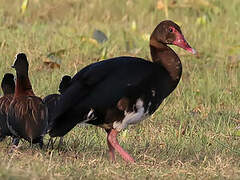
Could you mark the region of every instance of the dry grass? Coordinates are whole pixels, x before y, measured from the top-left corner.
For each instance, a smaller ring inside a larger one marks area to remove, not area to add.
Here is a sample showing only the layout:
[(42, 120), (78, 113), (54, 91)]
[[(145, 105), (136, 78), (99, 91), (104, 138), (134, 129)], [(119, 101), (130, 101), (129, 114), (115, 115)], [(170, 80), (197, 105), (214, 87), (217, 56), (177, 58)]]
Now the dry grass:
[[(36, 146), (32, 152), (26, 142), (22, 142), (19, 150), (11, 154), (8, 153), (10, 142), (10, 138), (0, 143), (0, 179), (239, 179), (240, 153), (239, 133), (235, 128), (240, 122), (240, 92), (239, 88), (240, 70), (240, 53), (238, 32), (240, 28), (239, 18), (240, 12), (240, 4), (238, 0), (227, 1), (211, 0), (161, 1), (137, 1), (131, 0), (125, 1), (95, 0), (89, 1), (65, 0), (56, 0), (48, 1), (32, 0), (24, 15), (20, 13), (21, 2), (13, 0), (6, 1), (0, 0), (0, 68), (0, 78), (6, 72), (14, 72), (10, 67), (17, 52), (22, 51), (26, 53), (30, 62), (30, 78), (36, 94), (42, 97), (48, 94), (56, 92), (58, 84), (62, 75), (67, 74), (74, 75), (79, 69), (92, 62), (121, 55), (131, 55), (150, 59), (147, 37), (158, 23), (165, 18), (166, 14), (160, 3), (168, 2), (168, 17), (181, 25), (183, 33), (192, 46), (199, 51), (199, 57), (194, 57), (177, 48), (173, 47), (181, 58), (183, 65), (183, 74), (181, 82), (177, 88), (164, 102), (155, 114), (149, 119), (134, 127), (130, 127), (119, 135), (120, 144), (135, 158), (137, 163), (133, 165), (126, 164), (118, 155), (116, 164), (109, 163), (107, 155), (106, 134), (102, 129), (91, 126), (77, 127), (66, 136), (62, 150), (40, 150)], [(99, 29), (107, 35), (108, 41), (102, 44), (97, 43), (92, 39), (93, 29)], [(51, 52), (55, 52), (55, 57), (60, 64), (60, 68), (51, 69), (43, 63)]]

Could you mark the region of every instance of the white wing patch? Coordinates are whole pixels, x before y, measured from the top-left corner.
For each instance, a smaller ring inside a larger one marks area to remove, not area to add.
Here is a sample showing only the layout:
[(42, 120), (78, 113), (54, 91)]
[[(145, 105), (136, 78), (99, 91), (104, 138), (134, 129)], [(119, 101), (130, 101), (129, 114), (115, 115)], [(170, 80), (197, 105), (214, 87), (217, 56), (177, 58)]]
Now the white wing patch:
[(86, 123), (89, 121), (94, 120), (97, 118), (94, 113), (94, 109), (90, 108), (92, 109), (88, 112), (86, 119), (79, 124)]
[(124, 113), (125, 115), (124, 119), (120, 122), (115, 121), (113, 124), (113, 128), (117, 130), (117, 131), (121, 131), (121, 130), (126, 128), (128, 125), (129, 124), (135, 124), (141, 121), (147, 117), (148, 115), (148, 110), (146, 113), (144, 110), (143, 104), (144, 105), (143, 101), (139, 98), (138, 100), (137, 98), (137, 101), (135, 105), (136, 109), (136, 111), (130, 112), (125, 111)]

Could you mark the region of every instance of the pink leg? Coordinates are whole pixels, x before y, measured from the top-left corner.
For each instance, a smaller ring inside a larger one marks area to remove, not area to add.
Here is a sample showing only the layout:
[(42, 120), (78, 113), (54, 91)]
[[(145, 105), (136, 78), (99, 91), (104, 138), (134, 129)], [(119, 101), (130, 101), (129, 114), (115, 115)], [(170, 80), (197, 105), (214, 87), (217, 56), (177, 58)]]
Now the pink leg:
[(109, 153), (110, 159), (112, 162), (115, 162), (115, 150), (113, 146), (112, 146), (108, 140), (107, 141), (109, 149)]
[(115, 149), (114, 148), (109, 141), (108, 138), (111, 130), (109, 130), (105, 129), (107, 133), (107, 142), (109, 149), (108, 151), (109, 153), (110, 160), (113, 162), (115, 162)]
[(118, 131), (114, 129), (111, 129), (108, 133), (107, 139), (109, 148), (109, 151), (111, 159), (115, 159), (114, 152), (114, 148), (117, 151), (126, 162), (134, 163), (134, 159), (125, 151), (124, 150), (119, 144), (117, 138)]

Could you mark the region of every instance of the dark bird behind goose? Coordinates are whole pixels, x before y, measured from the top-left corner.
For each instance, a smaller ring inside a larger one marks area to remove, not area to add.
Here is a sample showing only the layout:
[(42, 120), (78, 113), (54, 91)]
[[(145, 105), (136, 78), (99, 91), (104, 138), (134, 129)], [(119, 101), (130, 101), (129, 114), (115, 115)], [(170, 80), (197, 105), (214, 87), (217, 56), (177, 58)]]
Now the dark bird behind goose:
[(15, 89), (15, 86), (14, 75), (10, 73), (6, 73), (3, 78), (1, 83), (1, 87), (2, 89), (3, 95), (0, 99), (0, 141), (2, 141), (7, 136), (12, 136), (12, 134), (9, 129), (7, 125), (7, 119), (8, 109), (11, 101), (12, 101)]
[(91, 64), (82, 69), (72, 78), (71, 85), (60, 99), (55, 110), (53, 119), (56, 119), (54, 126), (50, 132), (51, 136), (63, 136), (73, 128), (78, 122), (83, 122), (95, 125), (104, 128), (107, 133), (107, 139), (109, 150), (110, 159), (115, 162), (115, 149), (126, 162), (134, 162), (134, 160), (119, 144), (117, 140), (117, 135), (121, 130), (126, 128), (130, 124), (134, 124), (139, 122), (154, 113), (162, 102), (177, 86), (180, 80), (182, 73), (182, 65), (178, 55), (167, 45), (175, 45), (184, 49), (193, 54), (197, 53), (186, 41), (179, 26), (170, 20), (160, 22), (150, 36), (150, 50), (152, 58), (152, 62), (141, 58), (125, 56), (105, 60)]
[(10, 104), (9, 109), (8, 118), (7, 123), (8, 121), (8, 126), (11, 132), (15, 137), (22, 138), (30, 142), (30, 144), (34, 143), (38, 143), (42, 149), (43, 143), (43, 137), (46, 132), (48, 124), (48, 111), (41, 98), (36, 96), (33, 91), (28, 74), (29, 65), (27, 59), (26, 55), (23, 53), (18, 53), (16, 57), (15, 61), (12, 67), (16, 70), (16, 85), (13, 99)]
[[(59, 85), (59, 90), (58, 90), (60, 94), (51, 94), (46, 96), (43, 100), (43, 101), (46, 105), (48, 109), (48, 127), (47, 131), (50, 131), (52, 129), (53, 121), (52, 116), (53, 118), (53, 111), (56, 105), (57, 101), (61, 100), (60, 99), (60, 97), (66, 90), (70, 85), (71, 79), (71, 77), (67, 75), (66, 75), (64, 76), (63, 76), (61, 81)], [(61, 136), (60, 139), (58, 147), (60, 147), (60, 145), (62, 142), (63, 138)], [(53, 146), (53, 143), (52, 138), (50, 138), (49, 143), (51, 142)]]

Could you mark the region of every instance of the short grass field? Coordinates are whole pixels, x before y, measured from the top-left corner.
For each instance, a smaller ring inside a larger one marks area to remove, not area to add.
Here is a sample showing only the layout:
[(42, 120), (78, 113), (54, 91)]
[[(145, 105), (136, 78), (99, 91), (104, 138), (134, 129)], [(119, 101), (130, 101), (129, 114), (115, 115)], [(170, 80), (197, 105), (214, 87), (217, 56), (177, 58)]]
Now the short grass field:
[[(0, 0), (0, 80), (6, 72), (16, 73), (11, 67), (17, 52), (26, 52), (30, 65), (30, 78), (35, 94), (41, 97), (57, 92), (61, 77), (66, 74), (72, 75), (88, 64), (112, 57), (127, 55), (140, 57), (151, 60), (149, 49), (149, 36), (159, 22), (166, 19), (170, 19), (178, 23), (181, 27), (185, 37), (192, 47), (198, 51), (198, 55), (194, 56), (177, 47), (173, 47), (181, 59), (183, 66), (183, 73), (181, 81), (175, 91), (163, 102), (159, 108), (150, 118), (135, 126), (130, 126), (118, 135), (119, 142), (136, 160), (136, 164), (127, 164), (117, 154), (117, 163), (109, 162), (107, 151), (106, 134), (103, 129), (93, 126), (77, 126), (65, 136), (61, 149), (57, 150), (57, 142), (53, 149), (41, 149), (37, 146), (29, 150), (29, 143), (22, 141), (18, 150), (10, 154), (11, 141), (10, 137), (0, 143), (0, 179), (6, 180), (25, 179), (40, 179), (44, 180), (61, 179), (186, 179), (240, 179), (240, 132), (236, 128), (240, 122), (240, 0), (234, 0), (127, 0), (118, 1), (110, 0), (44, 0), (29, 0), (27, 6), (23, 4), (23, 0)], [(107, 37), (107, 41), (100, 43), (93, 36), (95, 30), (101, 30)], [(44, 141), (46, 145), (49, 138), (47, 134)]]

